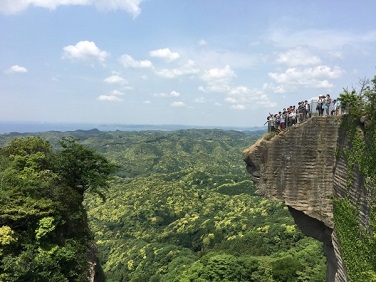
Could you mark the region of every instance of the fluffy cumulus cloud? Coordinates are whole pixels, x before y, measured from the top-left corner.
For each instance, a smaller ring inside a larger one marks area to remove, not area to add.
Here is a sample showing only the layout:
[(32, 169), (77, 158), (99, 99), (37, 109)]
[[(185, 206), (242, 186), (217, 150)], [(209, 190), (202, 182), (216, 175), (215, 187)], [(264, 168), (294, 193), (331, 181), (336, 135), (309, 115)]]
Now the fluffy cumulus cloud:
[(272, 91), (274, 93), (285, 93), (287, 92), (286, 85), (280, 85), (282, 84), (276, 85), (275, 85), (272, 83), (264, 83), (263, 88), (266, 91)]
[(232, 104), (233, 104), (237, 103), (237, 99), (236, 99), (233, 97), (226, 97), (225, 100), (225, 102)]
[(207, 82), (216, 81), (228, 82), (231, 79), (236, 76), (234, 71), (231, 69), (229, 65), (226, 65), (225, 67), (221, 69), (219, 68), (213, 68), (205, 71), (203, 75), (202, 74), (202, 79)]
[(121, 56), (119, 60), (122, 65), (127, 68), (133, 68), (148, 69), (153, 68), (153, 63), (148, 60), (136, 60), (131, 56), (127, 54), (125, 54)]
[(153, 95), (156, 97), (179, 97), (180, 95), (180, 93), (176, 91), (172, 91), (169, 93), (157, 93)]
[(18, 65), (14, 65), (10, 67), (7, 71), (7, 73), (26, 73), (29, 71), (26, 68)]
[(100, 50), (93, 41), (81, 41), (74, 45), (70, 45), (63, 48), (63, 57), (66, 58), (73, 60), (84, 61), (95, 61), (104, 62), (106, 58), (107, 58), (109, 54), (105, 51)]
[(292, 67), (281, 73), (269, 73), (269, 77), (278, 83), (292, 85), (297, 85), (310, 87), (323, 88), (329, 88), (334, 86), (329, 81), (329, 79), (335, 79), (340, 77), (344, 72), (338, 67), (331, 68), (324, 65), (319, 66), (311, 67)]
[(268, 108), (272, 108), (276, 106), (276, 103), (272, 102), (269, 98), (264, 88), (260, 89), (252, 89), (245, 86), (238, 86), (230, 88), (228, 95), (225, 99), (226, 103), (230, 104), (230, 108), (237, 110), (243, 110), (249, 108), (259, 107), (260, 106)]
[(129, 13), (135, 17), (136, 17), (141, 13), (140, 5), (143, 0), (0, 0), (0, 12), (8, 14), (12, 14), (20, 12), (27, 9), (28, 7), (32, 6), (50, 9), (53, 10), (60, 6), (77, 5), (85, 5), (87, 6), (92, 5), (96, 7), (101, 10), (123, 10)]
[(208, 85), (204, 86), (200, 86), (198, 90), (205, 92), (225, 92), (229, 91), (230, 87), (229, 86), (230, 81), (236, 76), (235, 72), (231, 69), (229, 65), (227, 65), (223, 68), (214, 68), (206, 70), (204, 72), (201, 78)]
[(124, 95), (125, 94), (121, 92), (115, 89), (116, 90), (114, 90), (108, 94), (104, 94), (97, 97), (97, 100), (102, 101), (108, 101), (112, 102), (117, 101), (122, 101), (124, 100), (120, 97)]
[(317, 65), (321, 63), (321, 59), (317, 56), (313, 55), (309, 50), (299, 47), (290, 50), (286, 52), (280, 53), (279, 52), (277, 60), (276, 62), (280, 64), (284, 64), (288, 66), (296, 66), (313, 65)]
[(126, 80), (122, 77), (116, 74), (115, 74), (113, 75), (112, 75), (104, 79), (104, 83), (105, 82), (109, 84), (128, 84), (127, 80)]
[(163, 48), (165, 49), (161, 49), (155, 50), (150, 52), (150, 56), (153, 57), (161, 58), (169, 62), (177, 59), (181, 57), (180, 56), (179, 53), (175, 52), (173, 52), (168, 48)]
[(123, 10), (131, 14), (135, 17), (137, 17), (140, 13), (141, 12), (140, 5), (143, 0), (92, 0), (91, 2), (100, 9), (107, 10)]
[(161, 77), (166, 78), (172, 79), (180, 76), (187, 75), (192, 75), (200, 73), (200, 69), (198, 68), (193, 60), (189, 60), (188, 62), (184, 64), (177, 68), (169, 69), (160, 69), (155, 71), (156, 74)]
[(170, 106), (176, 108), (182, 108), (186, 106), (187, 105), (183, 102), (179, 101), (175, 101), (171, 103)]

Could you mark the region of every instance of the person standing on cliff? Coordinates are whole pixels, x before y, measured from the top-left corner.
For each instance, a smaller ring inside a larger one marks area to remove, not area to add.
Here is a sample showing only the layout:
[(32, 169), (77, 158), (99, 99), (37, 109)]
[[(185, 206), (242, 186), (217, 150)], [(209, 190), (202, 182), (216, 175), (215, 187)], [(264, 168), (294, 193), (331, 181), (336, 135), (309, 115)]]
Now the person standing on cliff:
[(283, 130), (285, 129), (285, 115), (286, 114), (282, 113), (280, 115), (280, 129)]
[(288, 126), (292, 126), (296, 124), (296, 113), (295, 111), (291, 111), (289, 114), (289, 121), (290, 125)]
[(307, 100), (305, 100), (304, 105), (306, 112), (306, 117), (307, 119), (311, 117), (311, 112), (310, 105)]
[(325, 101), (325, 97), (324, 95), (320, 95), (319, 99), (320, 111), (319, 115), (323, 116), (324, 114), (325, 107), (326, 105)]
[(299, 102), (298, 105), (298, 116), (299, 122), (303, 122), (305, 118), (305, 108), (303, 104), (303, 102)]
[(332, 100), (331, 102), (331, 98), (329, 94), (327, 94), (325, 99), (326, 109), (325, 107), (326, 111), (326, 116), (329, 116), (331, 104)]
[(335, 105), (335, 114), (337, 115), (341, 115), (342, 113), (341, 107), (341, 103), (340, 100), (337, 99)]
[(335, 98), (331, 104), (330, 114), (333, 115), (337, 114), (336, 113), (336, 100)]

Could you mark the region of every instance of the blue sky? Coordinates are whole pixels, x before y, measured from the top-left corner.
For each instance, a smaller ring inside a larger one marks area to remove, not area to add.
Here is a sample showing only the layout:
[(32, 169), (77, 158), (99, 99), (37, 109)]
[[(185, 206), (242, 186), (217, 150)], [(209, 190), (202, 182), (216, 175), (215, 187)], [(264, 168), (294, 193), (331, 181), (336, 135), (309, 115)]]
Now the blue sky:
[(318, 0), (314, 1), (294, 0), (61, 0), (0, 0), (0, 122), (90, 123), (113, 124), (178, 124), (206, 126), (262, 126), (269, 112), (276, 112), (285, 107), (329, 92), (335, 99), (344, 88), (357, 87), (360, 80), (373, 77), (376, 73), (376, 23), (374, 16), (376, 1), (372, 0)]

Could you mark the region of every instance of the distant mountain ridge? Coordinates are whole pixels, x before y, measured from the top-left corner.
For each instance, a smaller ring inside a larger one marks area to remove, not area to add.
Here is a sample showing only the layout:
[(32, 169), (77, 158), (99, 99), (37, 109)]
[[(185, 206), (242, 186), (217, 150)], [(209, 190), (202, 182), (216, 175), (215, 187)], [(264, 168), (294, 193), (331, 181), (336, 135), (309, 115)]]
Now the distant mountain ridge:
[(190, 125), (168, 124), (159, 125), (147, 124), (111, 124), (79, 123), (49, 123), (5, 122), (0, 122), (0, 134), (19, 133), (30, 133), (52, 131), (65, 131), (86, 130), (97, 129), (101, 131), (114, 131), (118, 130), (123, 131), (136, 131), (153, 130), (170, 131), (184, 129), (221, 129), (226, 130), (249, 131), (266, 130), (265, 126), (260, 127), (252, 126), (248, 127), (230, 126), (204, 126)]

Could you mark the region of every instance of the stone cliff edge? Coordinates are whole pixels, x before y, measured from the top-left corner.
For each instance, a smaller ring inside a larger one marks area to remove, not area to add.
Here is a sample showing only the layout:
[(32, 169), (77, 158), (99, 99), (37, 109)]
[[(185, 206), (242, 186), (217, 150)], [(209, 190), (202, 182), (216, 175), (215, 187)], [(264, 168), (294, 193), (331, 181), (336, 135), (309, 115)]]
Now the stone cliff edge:
[[(326, 281), (348, 281), (347, 276), (335, 230), (332, 200), (336, 197), (345, 197), (349, 190), (346, 186), (347, 166), (344, 160), (336, 158), (337, 147), (343, 144), (341, 129), (341, 116), (330, 116), (328, 117), (313, 117), (303, 123), (291, 128), (268, 141), (262, 138), (243, 152), (247, 170), (251, 174), (256, 186), (258, 193), (268, 198), (284, 202), (288, 207), (297, 225), (305, 234), (323, 242), (324, 250), (327, 260), (327, 268)], [(362, 202), (363, 193), (355, 179), (353, 186), (350, 193), (354, 200), (359, 203), (359, 198)], [(360, 213), (360, 221), (366, 225), (367, 217), (367, 204), (365, 201), (363, 212)]]

